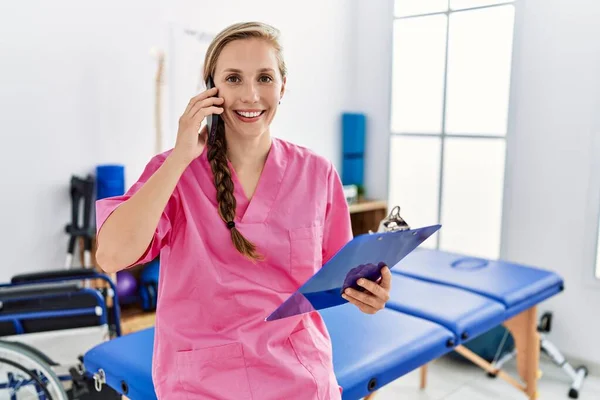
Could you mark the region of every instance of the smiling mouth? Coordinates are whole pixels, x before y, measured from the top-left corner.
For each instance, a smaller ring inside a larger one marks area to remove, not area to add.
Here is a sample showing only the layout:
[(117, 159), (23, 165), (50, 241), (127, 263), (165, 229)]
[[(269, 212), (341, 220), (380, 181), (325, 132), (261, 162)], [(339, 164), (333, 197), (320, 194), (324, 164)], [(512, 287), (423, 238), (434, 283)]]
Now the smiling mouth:
[(243, 111), (235, 111), (236, 114), (242, 117), (251, 119), (256, 118), (262, 115), (265, 111), (266, 110), (261, 110), (263, 111), (253, 111), (249, 112)]

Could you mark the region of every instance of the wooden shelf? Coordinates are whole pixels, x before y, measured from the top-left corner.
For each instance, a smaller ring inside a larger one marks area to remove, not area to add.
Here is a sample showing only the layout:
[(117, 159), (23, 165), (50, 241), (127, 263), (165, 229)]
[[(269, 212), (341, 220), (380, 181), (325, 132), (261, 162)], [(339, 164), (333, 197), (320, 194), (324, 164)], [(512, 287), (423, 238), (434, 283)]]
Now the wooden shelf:
[(385, 209), (387, 212), (387, 202), (382, 200), (366, 200), (368, 201), (363, 201), (353, 204), (349, 205), (350, 214), (354, 214), (358, 213), (371, 211)]
[(376, 232), (378, 230), (380, 222), (387, 216), (387, 202), (382, 200), (363, 200), (349, 206), (352, 225), (353, 235), (356, 236), (367, 233), (370, 231)]

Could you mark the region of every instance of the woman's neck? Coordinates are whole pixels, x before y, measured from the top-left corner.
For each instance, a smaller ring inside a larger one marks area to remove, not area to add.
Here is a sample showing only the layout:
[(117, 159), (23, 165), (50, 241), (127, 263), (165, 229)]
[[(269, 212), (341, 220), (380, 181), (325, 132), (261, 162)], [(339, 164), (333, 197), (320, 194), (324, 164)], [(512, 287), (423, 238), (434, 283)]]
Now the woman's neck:
[(261, 171), (271, 147), (271, 138), (269, 132), (265, 133), (256, 138), (246, 139), (242, 139), (238, 137), (227, 137), (227, 156), (237, 173), (248, 171)]

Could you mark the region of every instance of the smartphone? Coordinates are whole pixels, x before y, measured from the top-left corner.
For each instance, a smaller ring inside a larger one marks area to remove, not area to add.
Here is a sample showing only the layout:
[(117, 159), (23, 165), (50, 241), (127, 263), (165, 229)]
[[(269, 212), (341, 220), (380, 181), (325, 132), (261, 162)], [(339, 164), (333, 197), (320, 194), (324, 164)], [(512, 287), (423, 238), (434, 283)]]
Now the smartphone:
[[(207, 117), (208, 142), (211, 146), (214, 142), (215, 138), (219, 121), (219, 114), (212, 114)], [(210, 75), (206, 83), (207, 90), (211, 89), (211, 88), (215, 87), (214, 82)]]

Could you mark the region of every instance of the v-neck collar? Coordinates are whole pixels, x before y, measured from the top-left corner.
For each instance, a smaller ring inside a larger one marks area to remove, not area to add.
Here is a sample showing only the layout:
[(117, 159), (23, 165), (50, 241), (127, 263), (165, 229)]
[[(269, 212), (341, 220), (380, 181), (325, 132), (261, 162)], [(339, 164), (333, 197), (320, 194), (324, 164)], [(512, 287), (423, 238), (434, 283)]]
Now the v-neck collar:
[[(245, 194), (235, 171), (228, 159), (228, 167), (230, 168), (234, 189), (234, 195), (236, 199), (236, 222), (243, 223), (263, 223), (266, 219), (277, 197), (287, 166), (287, 158), (283, 155), (284, 151), (281, 144), (277, 138), (272, 138), (270, 148), (264, 166), (253, 194), (250, 201)], [(206, 195), (211, 197), (211, 201), (216, 205), (216, 190), (214, 187), (214, 179), (207, 156), (208, 151), (205, 147), (201, 157), (202, 164), (207, 173), (210, 178), (206, 184), (203, 178), (200, 183)]]

